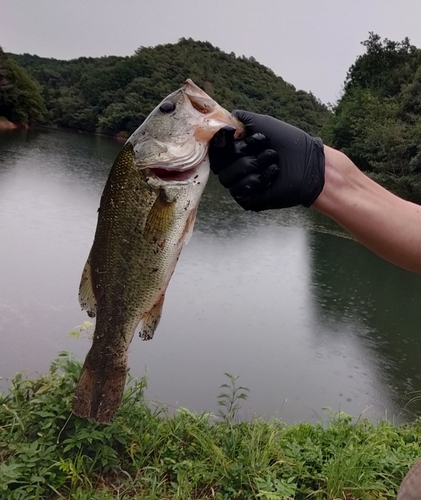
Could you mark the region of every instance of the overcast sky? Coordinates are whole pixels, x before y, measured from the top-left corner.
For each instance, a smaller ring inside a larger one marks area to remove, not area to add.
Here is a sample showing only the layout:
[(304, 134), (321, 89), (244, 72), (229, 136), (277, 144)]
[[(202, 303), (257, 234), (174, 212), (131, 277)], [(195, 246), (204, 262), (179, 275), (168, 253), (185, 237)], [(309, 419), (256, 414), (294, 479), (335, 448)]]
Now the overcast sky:
[(347, 71), (358, 55), (365, 51), (360, 42), (368, 38), (369, 30), (397, 42), (409, 36), (412, 44), (421, 49), (421, 0), (201, 0), (0, 0), (0, 44), (6, 52), (36, 54), (41, 56), (68, 59), (84, 56), (131, 55), (138, 47), (177, 42), (182, 37), (209, 42), (227, 52), (253, 57), (299, 89), (310, 91), (325, 103), (334, 103), (339, 97)]

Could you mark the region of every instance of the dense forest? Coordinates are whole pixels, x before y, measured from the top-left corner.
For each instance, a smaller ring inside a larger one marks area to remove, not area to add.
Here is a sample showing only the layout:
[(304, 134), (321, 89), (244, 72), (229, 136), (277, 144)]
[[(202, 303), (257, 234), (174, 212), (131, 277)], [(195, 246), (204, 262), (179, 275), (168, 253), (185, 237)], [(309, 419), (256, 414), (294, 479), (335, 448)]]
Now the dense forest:
[(254, 59), (226, 53), (206, 42), (181, 39), (178, 43), (140, 48), (130, 57), (79, 58), (67, 61), (28, 55), (5, 54), (0, 50), (0, 115), (11, 121), (31, 124), (35, 123), (96, 133), (128, 135), (136, 128), (163, 97), (178, 88), (187, 77), (191, 78), (222, 105), (228, 109), (241, 108), (272, 115), (295, 125), (314, 135), (320, 135), (326, 143), (344, 151), (362, 170), (390, 189), (411, 200), (421, 203), (421, 50), (410, 44), (408, 39), (398, 42), (382, 40), (379, 35), (371, 33), (364, 43), (365, 53), (357, 58), (346, 76), (341, 98), (331, 111), (313, 95), (295, 88)]

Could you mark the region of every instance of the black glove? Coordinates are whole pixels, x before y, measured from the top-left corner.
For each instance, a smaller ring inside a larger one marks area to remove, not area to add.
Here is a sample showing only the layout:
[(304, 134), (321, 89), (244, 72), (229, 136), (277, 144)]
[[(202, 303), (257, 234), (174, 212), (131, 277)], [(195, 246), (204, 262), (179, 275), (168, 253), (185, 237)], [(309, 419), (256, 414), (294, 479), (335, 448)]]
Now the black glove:
[(313, 204), (323, 188), (325, 167), (323, 144), (321, 139), (312, 137), (300, 129), (269, 116), (242, 111), (232, 112), (246, 127), (247, 139), (234, 141), (234, 127), (224, 127), (212, 138), (209, 152), (211, 169), (218, 176), (221, 183), (229, 189), (234, 199), (246, 210), (260, 211), (269, 209), (290, 207), (301, 204), (307, 207)]

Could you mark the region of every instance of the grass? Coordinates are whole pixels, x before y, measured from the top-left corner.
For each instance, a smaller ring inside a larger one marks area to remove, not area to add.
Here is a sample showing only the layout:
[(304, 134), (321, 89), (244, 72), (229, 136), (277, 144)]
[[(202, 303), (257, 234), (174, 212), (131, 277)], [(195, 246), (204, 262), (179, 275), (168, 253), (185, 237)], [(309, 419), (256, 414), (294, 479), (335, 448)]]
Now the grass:
[(164, 407), (152, 408), (144, 399), (145, 379), (128, 381), (123, 402), (113, 423), (104, 425), (77, 418), (71, 412), (71, 400), (81, 365), (63, 352), (52, 365), (48, 373), (36, 379), (25, 379), (21, 373), (13, 379), (8, 394), (0, 394), (0, 499), (55, 499), (94, 500), (125, 499), (150, 500), (173, 499), (262, 500), (309, 499), (319, 500), (394, 499), (401, 480), (420, 453), (421, 433), (421, 418), (410, 425), (397, 426), (384, 420), (375, 425), (366, 420), (354, 421), (349, 415), (331, 413), (329, 420), (315, 424), (301, 423), (289, 426), (278, 420), (265, 421), (257, 418), (250, 422), (237, 422), (239, 404), (246, 396), (246, 388), (237, 385), (237, 377), (228, 375), (229, 382), (218, 397), (222, 415), (196, 414), (181, 408), (171, 417)]

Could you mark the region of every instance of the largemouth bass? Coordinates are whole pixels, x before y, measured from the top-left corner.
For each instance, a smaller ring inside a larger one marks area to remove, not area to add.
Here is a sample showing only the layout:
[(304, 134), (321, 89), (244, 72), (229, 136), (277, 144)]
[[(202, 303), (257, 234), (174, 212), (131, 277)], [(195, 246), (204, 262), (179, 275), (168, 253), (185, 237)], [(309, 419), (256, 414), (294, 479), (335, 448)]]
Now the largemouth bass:
[(403, 480), (399, 489), (397, 497), (397, 500), (421, 500), (421, 458), (419, 458), (412, 467)]
[(73, 412), (78, 416), (92, 418), (100, 423), (111, 421), (120, 403), (126, 379), (128, 349), (137, 327), (141, 323), (140, 335), (145, 341), (152, 338), (160, 320), (165, 293), (183, 246), (190, 238), (195, 220), (198, 205), (209, 175), (208, 147), (210, 139), (223, 126), (235, 126), (237, 138), (243, 134), (243, 125), (191, 81), (187, 80), (181, 88), (164, 99), (125, 143), (111, 170), (101, 198), (94, 242), (82, 274), (79, 295), (80, 304), (96, 322), (92, 346), (85, 360), (73, 400)]

